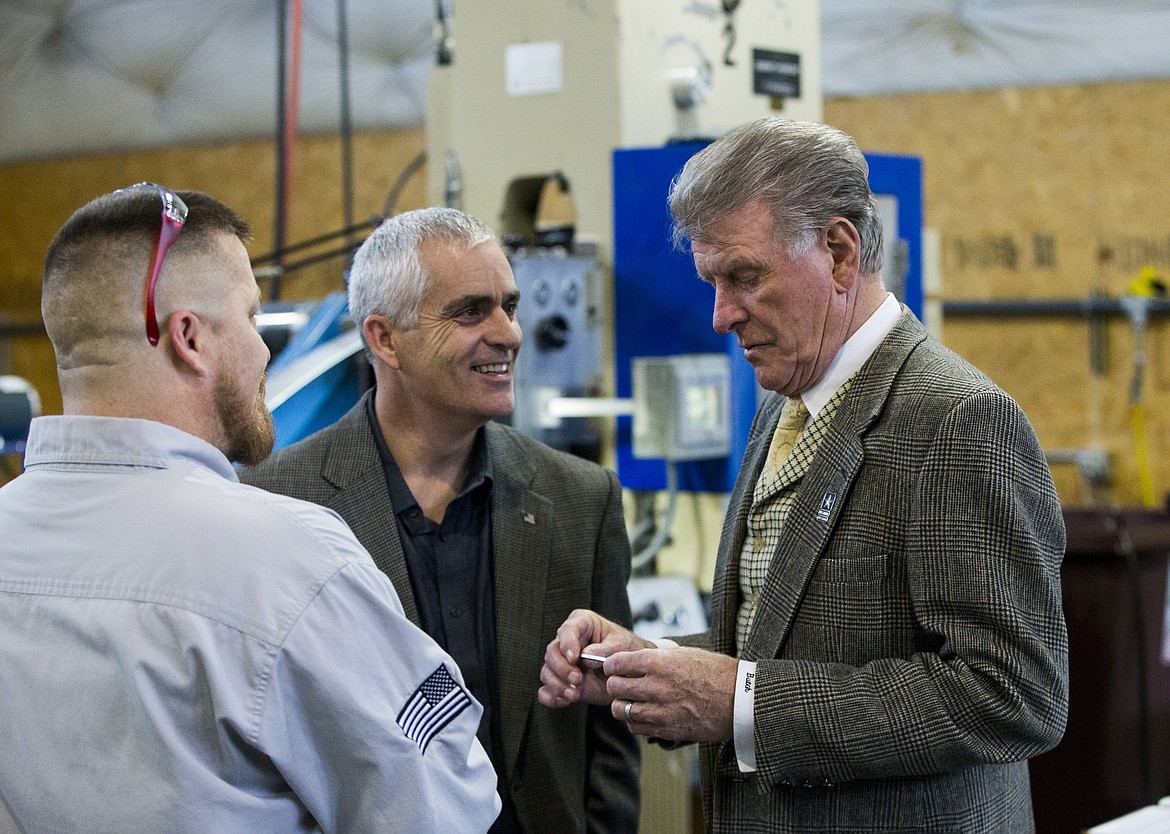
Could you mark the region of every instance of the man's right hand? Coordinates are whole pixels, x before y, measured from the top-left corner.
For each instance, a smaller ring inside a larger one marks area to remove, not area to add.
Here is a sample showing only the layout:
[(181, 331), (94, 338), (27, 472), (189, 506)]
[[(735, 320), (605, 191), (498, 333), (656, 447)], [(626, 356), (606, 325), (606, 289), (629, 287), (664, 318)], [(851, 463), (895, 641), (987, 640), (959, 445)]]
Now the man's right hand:
[(561, 708), (583, 700), (589, 704), (608, 705), (613, 699), (606, 690), (606, 676), (600, 663), (580, 658), (582, 652), (608, 657), (616, 653), (654, 647), (654, 644), (589, 610), (577, 609), (570, 614), (546, 649), (545, 662), (540, 674), (542, 685), (538, 692), (538, 701), (548, 708)]

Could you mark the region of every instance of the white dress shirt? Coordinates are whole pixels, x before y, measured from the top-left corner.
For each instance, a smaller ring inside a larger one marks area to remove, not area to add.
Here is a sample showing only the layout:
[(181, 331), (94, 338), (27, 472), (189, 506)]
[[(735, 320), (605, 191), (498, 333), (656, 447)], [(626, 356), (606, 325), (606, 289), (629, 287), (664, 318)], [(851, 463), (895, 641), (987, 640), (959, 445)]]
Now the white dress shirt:
[[(901, 314), (901, 305), (893, 294), (889, 293), (879, 307), (842, 346), (821, 378), (801, 395), (810, 415), (805, 425), (811, 422), (841, 386), (860, 369), (895, 326)], [(741, 660), (738, 666), (733, 714), (733, 737), (739, 769), (743, 772), (754, 772), (756, 768), (754, 741), (754, 682), (756, 662)]]

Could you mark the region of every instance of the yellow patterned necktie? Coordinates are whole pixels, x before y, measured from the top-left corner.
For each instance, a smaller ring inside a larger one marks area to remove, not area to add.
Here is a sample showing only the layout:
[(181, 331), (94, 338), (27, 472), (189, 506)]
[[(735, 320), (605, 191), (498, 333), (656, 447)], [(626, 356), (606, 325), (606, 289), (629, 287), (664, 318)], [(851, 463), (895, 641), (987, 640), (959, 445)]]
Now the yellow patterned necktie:
[(772, 438), (766, 461), (760, 476), (760, 482), (771, 483), (781, 469), (795, 446), (809, 415), (808, 410), (799, 396), (793, 396), (788, 398), (782, 408), (777, 426)]

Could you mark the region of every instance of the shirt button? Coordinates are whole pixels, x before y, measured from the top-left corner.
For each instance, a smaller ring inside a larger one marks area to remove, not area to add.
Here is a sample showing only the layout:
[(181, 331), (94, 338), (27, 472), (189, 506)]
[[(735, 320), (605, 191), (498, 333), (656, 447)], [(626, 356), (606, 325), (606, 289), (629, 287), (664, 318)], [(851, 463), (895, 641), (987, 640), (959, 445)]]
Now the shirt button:
[(461, 617), (463, 612), (461, 608), (457, 606), (452, 606), (449, 611), (450, 615), (455, 618)]

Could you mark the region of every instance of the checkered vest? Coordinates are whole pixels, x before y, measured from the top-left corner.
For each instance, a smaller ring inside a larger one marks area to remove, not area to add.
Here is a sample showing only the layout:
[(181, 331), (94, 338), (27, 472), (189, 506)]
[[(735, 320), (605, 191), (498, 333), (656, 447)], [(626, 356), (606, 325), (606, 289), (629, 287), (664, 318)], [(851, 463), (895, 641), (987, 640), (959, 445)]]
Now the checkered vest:
[(767, 458), (754, 487), (744, 543), (740, 555), (739, 571), (740, 603), (737, 622), (737, 648), (741, 652), (750, 630), (759, 596), (770, 564), (779, 547), (785, 522), (797, 495), (800, 481), (811, 465), (815, 452), (850, 384), (851, 378), (836, 391), (825, 406), (803, 431), (796, 429), (797, 437), (791, 438), (792, 424), (799, 415), (808, 415), (807, 409), (797, 397), (789, 398), (782, 410)]

